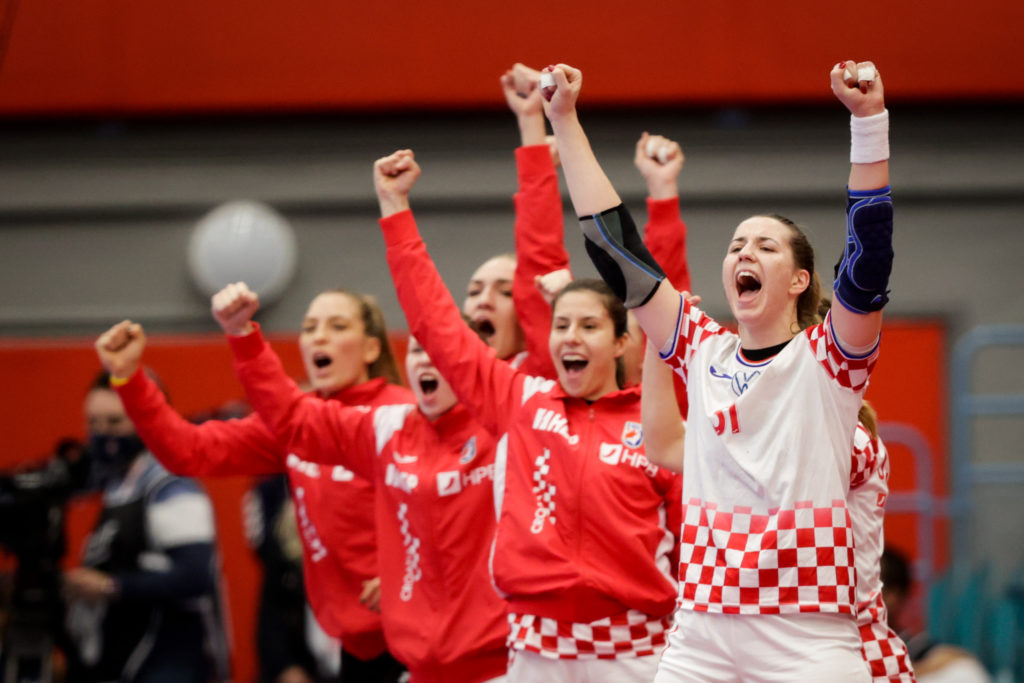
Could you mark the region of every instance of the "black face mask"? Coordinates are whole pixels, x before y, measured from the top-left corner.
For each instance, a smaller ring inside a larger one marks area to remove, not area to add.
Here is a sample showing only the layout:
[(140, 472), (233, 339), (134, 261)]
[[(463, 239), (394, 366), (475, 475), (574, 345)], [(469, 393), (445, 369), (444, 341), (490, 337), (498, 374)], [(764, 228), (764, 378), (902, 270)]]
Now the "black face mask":
[(90, 436), (88, 450), (91, 457), (93, 473), (101, 479), (108, 479), (121, 473), (139, 454), (145, 450), (145, 445), (137, 434), (122, 436), (95, 434)]

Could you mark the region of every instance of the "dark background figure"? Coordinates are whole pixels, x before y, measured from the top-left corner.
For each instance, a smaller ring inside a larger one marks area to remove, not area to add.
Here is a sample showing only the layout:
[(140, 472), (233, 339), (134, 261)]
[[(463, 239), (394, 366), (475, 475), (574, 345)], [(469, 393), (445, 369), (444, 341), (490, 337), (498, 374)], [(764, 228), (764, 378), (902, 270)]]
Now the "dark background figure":
[(146, 451), (106, 373), (101, 373), (88, 391), (84, 406), (94, 481), (101, 487), (103, 498), (99, 519), (86, 545), (81, 567), (65, 572), (63, 590), (68, 603), (67, 624), (78, 655), (69, 659), (68, 681), (119, 681), (135, 683), (206, 683), (228, 679), (228, 652), (218, 585), (219, 572), (212, 507), (207, 496), (194, 481), (171, 475)]
[(0, 473), (0, 549), (14, 557), (14, 572), (6, 577), (0, 596), (0, 683), (47, 682), (60, 674), (54, 670), (54, 647), (69, 653), (70, 648), (63, 629), (64, 605), (60, 597), (60, 562), (66, 553), (65, 506), (71, 496), (86, 490), (89, 477), (89, 460), (81, 443), (73, 439), (61, 439), (56, 445), (52, 455), (43, 461), (20, 467), (15, 471)]
[(986, 683), (992, 679), (977, 658), (968, 651), (956, 646), (939, 642), (925, 631), (913, 632), (906, 612), (912, 592), (913, 578), (910, 564), (903, 554), (893, 548), (886, 548), (881, 557), (881, 578), (883, 583), (882, 596), (888, 612), (889, 626), (898, 633), (906, 643), (918, 683)]
[(308, 683), (338, 679), (330, 674), (318, 676), (317, 661), (307, 643), (307, 619), (313, 619), (307, 608), (302, 575), (302, 550), (288, 488), (287, 475), (281, 474), (261, 480), (248, 493), (244, 504), (247, 534), (252, 548), (259, 558), (264, 572), (257, 621), (257, 644), (260, 683)]

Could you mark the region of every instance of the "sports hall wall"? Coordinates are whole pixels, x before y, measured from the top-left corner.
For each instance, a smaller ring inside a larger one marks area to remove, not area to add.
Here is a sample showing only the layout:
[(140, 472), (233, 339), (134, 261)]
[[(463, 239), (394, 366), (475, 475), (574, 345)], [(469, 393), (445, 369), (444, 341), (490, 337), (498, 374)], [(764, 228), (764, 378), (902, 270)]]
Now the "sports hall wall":
[(573, 0), (555, 3), (535, 0), (496, 4), (457, 0), (440, 3), (305, 1), (299, 6), (280, 0), (255, 4), (239, 0), (138, 3), (131, 0), (100, 0), (84, 3), (39, 0), (31, 3), (4, 3), (6, 14), (18, 10), (3, 76), (0, 111), (11, 113), (249, 110), (388, 108), (490, 106), (496, 74), (516, 60), (538, 65), (562, 61), (586, 68), (588, 101), (608, 105), (743, 101), (822, 100), (829, 94), (820, 64), (869, 53), (904, 98), (987, 98), (1024, 95), (1018, 69), (1017, 33), (1024, 17), (1024, 7), (1014, 0), (938, 1), (924, 5), (906, 0), (866, 0), (850, 6), (826, 5), (816, 0), (641, 3), (625, 5), (614, 0)]
[[(778, 210), (807, 226), (826, 282), (842, 241), (843, 188), (848, 170), (847, 118), (830, 99), (825, 71), (838, 59), (871, 57), (883, 71), (891, 110), (897, 256), (882, 361), (869, 392), (883, 422), (907, 424), (925, 437), (932, 472), (925, 491), (938, 500), (934, 547), (924, 548), (919, 517), (890, 506), (886, 532), (892, 543), (943, 568), (950, 561), (948, 541), (950, 358), (955, 344), (978, 325), (1024, 324), (1024, 293), (1019, 274), (1024, 247), (1024, 85), (1015, 30), (1024, 22), (1024, 3), (989, 0), (970, 4), (866, 1), (839, 13), (816, 2), (644, 3), (581, 2), (461, 3), (302, 3), (140, 3), (121, 0), (79, 4), (42, 0), (4, 5), (6, 55), (0, 71), (0, 382), (0, 466), (43, 456), (59, 435), (81, 436), (80, 398), (97, 365), (89, 344), (105, 327), (127, 316), (144, 323), (152, 338), (147, 360), (165, 379), (176, 407), (187, 415), (241, 396), (225, 349), (189, 276), (184, 254), (197, 218), (222, 201), (246, 197), (269, 202), (290, 220), (300, 245), (297, 275), (281, 298), (259, 314), (294, 376), (301, 376), (294, 335), (306, 304), (320, 289), (339, 285), (376, 294), (399, 341), (405, 328), (384, 263), (370, 173), (373, 160), (400, 147), (413, 147), (425, 171), (411, 199), (429, 248), (457, 299), (478, 262), (512, 248), (515, 122), (504, 108), (496, 78), (516, 60), (539, 66), (562, 60), (586, 69), (581, 111), (597, 153), (630, 207), (643, 210), (643, 184), (631, 163), (633, 144), (643, 129), (679, 139), (688, 158), (680, 182), (694, 286), (714, 315), (727, 315), (719, 269), (727, 238), (736, 222), (755, 211)], [(251, 637), (258, 571), (243, 542), (239, 501), (247, 480), (207, 480), (216, 508), (231, 602), (239, 681), (252, 671)], [(1022, 559), (1021, 489), (1007, 484), (974, 495), (974, 555), (1014, 568)], [(971, 437), (975, 457), (987, 462), (1020, 462), (1024, 428), (1012, 420), (988, 420)], [(999, 350), (976, 363), (971, 384), (977, 392), (1021, 391), (1020, 353)], [(918, 471), (908, 449), (893, 443), (893, 494), (916, 492)], [(592, 274), (571, 214), (566, 216), (567, 242), (578, 274)], [(74, 539), (89, 526), (87, 504), (74, 515)]]

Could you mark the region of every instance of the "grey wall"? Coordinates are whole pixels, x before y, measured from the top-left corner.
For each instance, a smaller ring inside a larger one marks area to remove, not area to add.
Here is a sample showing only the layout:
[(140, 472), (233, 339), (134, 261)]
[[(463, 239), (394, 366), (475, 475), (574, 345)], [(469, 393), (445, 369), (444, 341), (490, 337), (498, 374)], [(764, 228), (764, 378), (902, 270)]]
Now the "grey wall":
[[(471, 272), (487, 256), (512, 249), (515, 125), (509, 114), (435, 115), (423, 116), (56, 124), (0, 124), (0, 336), (95, 335), (120, 318), (133, 317), (152, 331), (212, 331), (207, 302), (191, 285), (186, 266), (186, 245), (195, 220), (217, 203), (234, 198), (259, 198), (277, 207), (293, 223), (299, 243), (299, 273), (283, 297), (260, 315), (265, 327), (278, 331), (295, 330), (308, 301), (321, 289), (339, 285), (377, 294), (393, 327), (405, 328), (384, 263), (371, 180), (371, 161), (400, 147), (413, 147), (425, 172), (412, 197), (426, 241), (450, 287), (459, 297)], [(1024, 324), (1024, 288), (1021, 283), (1024, 250), (1024, 134), (1020, 107), (959, 108), (892, 106), (892, 171), (897, 218), (890, 315), (942, 317), (954, 340), (976, 325), (996, 323)], [(847, 116), (832, 109), (582, 113), (596, 152), (629, 205), (642, 212), (644, 186), (632, 166), (632, 147), (642, 129), (680, 139), (687, 157), (681, 184), (694, 286), (712, 313), (726, 315), (718, 272), (726, 241), (737, 221), (754, 212), (775, 209), (807, 226), (826, 281), (842, 241), (844, 194), (848, 154)], [(1023, 461), (1019, 422), (1004, 420), (977, 435), (979, 460)], [(977, 528), (980, 547), (1018, 558), (1024, 542), (1017, 524), (988, 522), (1006, 517), (993, 510)], [(1018, 359), (979, 364), (977, 391), (1021, 391), (1024, 379)], [(571, 215), (567, 215), (567, 236), (577, 273), (591, 272)], [(1006, 550), (1006, 532), (1020, 539)]]
[[(0, 331), (5, 335), (93, 334), (118, 317), (135, 316), (154, 330), (211, 329), (204, 300), (192, 287), (185, 264), (186, 243), (195, 220), (220, 201), (248, 197), (270, 202), (292, 221), (300, 245), (299, 275), (281, 301), (263, 313), (264, 325), (275, 330), (294, 329), (308, 300), (321, 288), (340, 284), (379, 295), (392, 326), (404, 327), (383, 262), (370, 171), (373, 159), (401, 146), (415, 149), (425, 172), (413, 195), (414, 207), (434, 256), (451, 287), (460, 292), (472, 269), (489, 254), (511, 248), (514, 124), (506, 114), (445, 117), (436, 115), (383, 119), (316, 119), (0, 127)], [(1024, 252), (1021, 210), (1024, 199), (1024, 139), (1015, 109), (933, 111), (917, 106), (893, 117), (893, 181), (898, 213), (892, 315), (942, 315), (956, 336), (977, 323), (1024, 322), (1024, 299), (1017, 266)], [(842, 239), (842, 191), (848, 169), (846, 117), (832, 110), (778, 111), (584, 114), (596, 151), (629, 205), (642, 211), (643, 186), (631, 163), (633, 144), (642, 128), (679, 138), (688, 156), (681, 183), (695, 285), (711, 310), (723, 311), (718, 269), (727, 236), (738, 221), (751, 212), (772, 209), (792, 216), (808, 227), (826, 280)], [(578, 267), (585, 264), (572, 216), (567, 215), (568, 241)]]

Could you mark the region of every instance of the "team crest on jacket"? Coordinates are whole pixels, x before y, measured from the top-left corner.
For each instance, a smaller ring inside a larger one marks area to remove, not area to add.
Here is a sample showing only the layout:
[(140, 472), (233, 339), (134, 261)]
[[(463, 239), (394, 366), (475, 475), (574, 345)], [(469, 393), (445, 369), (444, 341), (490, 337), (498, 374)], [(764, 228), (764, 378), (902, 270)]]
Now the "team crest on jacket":
[(460, 464), (467, 464), (474, 460), (477, 454), (477, 447), (476, 436), (474, 435), (465, 443), (461, 451), (459, 461)]
[(621, 439), (624, 445), (629, 448), (637, 448), (643, 443), (643, 432), (641, 423), (631, 421), (625, 421)]

